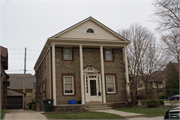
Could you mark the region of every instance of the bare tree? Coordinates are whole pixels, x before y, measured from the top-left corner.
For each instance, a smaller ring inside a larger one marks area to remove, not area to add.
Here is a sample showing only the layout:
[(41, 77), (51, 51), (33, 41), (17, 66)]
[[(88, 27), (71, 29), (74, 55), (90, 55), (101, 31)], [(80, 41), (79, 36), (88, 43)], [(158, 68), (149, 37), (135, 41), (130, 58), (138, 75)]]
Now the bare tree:
[(156, 11), (154, 15), (158, 17), (154, 19), (159, 23), (159, 27), (157, 29), (161, 31), (163, 31), (168, 30), (174, 28), (178, 28), (179, 30), (180, 26), (180, 0), (157, 0), (153, 3), (157, 10)]
[[(118, 32), (122, 35), (122, 36), (131, 41), (131, 42), (127, 47), (128, 60), (129, 70), (130, 77), (132, 78), (131, 83), (131, 88), (133, 92), (133, 98), (134, 102), (136, 99), (137, 81), (139, 79), (140, 71), (142, 71), (143, 70), (139, 68), (142, 67), (146, 67), (141, 64), (143, 64), (145, 59), (145, 55), (150, 51), (149, 46), (150, 44), (155, 42), (155, 38), (154, 35), (151, 31), (144, 27), (139, 24), (133, 24), (128, 28), (130, 29), (125, 29)], [(147, 59), (148, 61), (149, 59), (149, 58)]]
[(161, 40), (164, 44), (165, 49), (164, 49), (166, 53), (170, 56), (173, 56), (176, 60), (178, 63), (179, 59), (179, 55), (178, 46), (180, 46), (180, 29), (179, 29), (175, 28), (177, 29), (172, 29), (169, 34), (166, 34), (161, 36)]

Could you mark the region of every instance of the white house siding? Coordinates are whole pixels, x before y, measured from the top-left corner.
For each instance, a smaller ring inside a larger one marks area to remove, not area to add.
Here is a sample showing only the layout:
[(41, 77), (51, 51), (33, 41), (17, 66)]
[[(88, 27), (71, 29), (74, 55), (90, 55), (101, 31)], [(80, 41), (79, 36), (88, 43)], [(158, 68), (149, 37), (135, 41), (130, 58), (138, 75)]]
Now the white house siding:
[[(114, 35), (110, 32), (103, 28), (101, 26), (90, 20), (84, 23), (79, 26), (78, 26), (63, 34), (59, 36), (56, 37), (59, 38), (80, 38), (95, 39), (101, 39), (108, 40), (112, 41), (110, 40), (115, 40), (122, 41), (122, 40)], [(86, 33), (86, 32), (88, 28), (92, 28), (94, 31), (94, 33)]]

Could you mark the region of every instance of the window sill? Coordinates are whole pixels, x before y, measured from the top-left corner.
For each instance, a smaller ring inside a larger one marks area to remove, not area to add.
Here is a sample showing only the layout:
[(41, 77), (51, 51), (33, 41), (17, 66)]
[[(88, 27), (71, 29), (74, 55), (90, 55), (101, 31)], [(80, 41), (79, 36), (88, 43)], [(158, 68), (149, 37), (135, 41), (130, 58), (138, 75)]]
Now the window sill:
[(75, 96), (75, 94), (65, 94), (62, 96)]
[(106, 62), (114, 62), (114, 60), (103, 60)]

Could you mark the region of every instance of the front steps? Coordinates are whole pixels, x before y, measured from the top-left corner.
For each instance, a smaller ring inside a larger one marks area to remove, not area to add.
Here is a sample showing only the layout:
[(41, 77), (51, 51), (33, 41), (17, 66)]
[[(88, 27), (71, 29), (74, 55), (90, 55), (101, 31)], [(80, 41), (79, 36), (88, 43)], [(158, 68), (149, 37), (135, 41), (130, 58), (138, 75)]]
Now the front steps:
[(109, 106), (111, 105), (103, 104), (99, 104), (99, 102), (91, 102), (89, 103), (85, 103), (88, 105), (86, 109), (86, 110), (90, 111), (97, 110), (104, 110), (111, 109), (113, 108)]

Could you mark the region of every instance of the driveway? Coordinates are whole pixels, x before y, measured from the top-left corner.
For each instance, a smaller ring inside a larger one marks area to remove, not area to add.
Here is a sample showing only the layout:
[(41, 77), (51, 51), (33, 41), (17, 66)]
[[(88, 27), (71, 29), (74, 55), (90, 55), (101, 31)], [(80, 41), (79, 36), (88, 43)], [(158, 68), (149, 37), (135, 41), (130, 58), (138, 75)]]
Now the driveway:
[(39, 112), (30, 110), (25, 110), (19, 109), (21, 110), (9, 110), (10, 112), (5, 114), (5, 116), (3, 120), (47, 120), (47, 118)]

